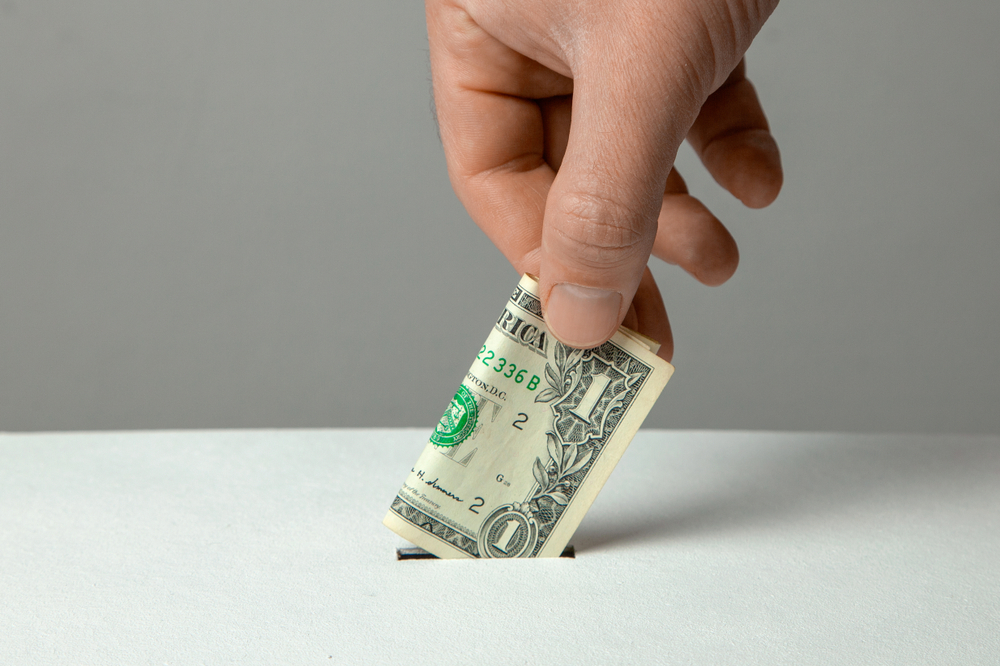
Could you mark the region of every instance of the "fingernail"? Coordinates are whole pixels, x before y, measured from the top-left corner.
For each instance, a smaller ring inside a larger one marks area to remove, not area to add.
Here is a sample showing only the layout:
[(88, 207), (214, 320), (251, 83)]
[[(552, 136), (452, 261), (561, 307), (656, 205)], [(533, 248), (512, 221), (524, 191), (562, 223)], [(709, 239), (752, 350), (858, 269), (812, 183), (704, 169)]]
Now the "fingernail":
[(550, 293), (545, 315), (546, 323), (551, 333), (562, 342), (576, 348), (591, 348), (603, 342), (611, 336), (618, 326), (618, 317), (622, 300), (621, 294), (617, 292), (565, 283), (555, 285)]

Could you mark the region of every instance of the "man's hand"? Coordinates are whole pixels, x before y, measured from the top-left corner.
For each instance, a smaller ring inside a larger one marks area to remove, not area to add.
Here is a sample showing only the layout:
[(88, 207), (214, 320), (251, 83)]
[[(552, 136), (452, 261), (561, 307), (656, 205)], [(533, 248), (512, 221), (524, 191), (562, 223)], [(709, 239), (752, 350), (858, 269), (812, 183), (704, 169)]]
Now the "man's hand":
[(704, 284), (719, 285), (735, 272), (739, 252), (727, 229), (696, 199), (688, 195), (683, 179), (672, 167), (680, 143), (687, 138), (714, 179), (749, 207), (764, 207), (774, 200), (783, 182), (779, 154), (752, 85), (746, 80), (742, 56), (778, 2), (771, 0), (425, 0), (436, 108), (451, 181), (468, 212), (518, 271), (538, 275), (547, 325), (557, 338), (574, 347), (589, 348), (606, 341), (623, 322), (662, 343), (660, 355), (669, 360), (674, 348), (665, 309), (647, 264), (650, 254), (681, 267)]

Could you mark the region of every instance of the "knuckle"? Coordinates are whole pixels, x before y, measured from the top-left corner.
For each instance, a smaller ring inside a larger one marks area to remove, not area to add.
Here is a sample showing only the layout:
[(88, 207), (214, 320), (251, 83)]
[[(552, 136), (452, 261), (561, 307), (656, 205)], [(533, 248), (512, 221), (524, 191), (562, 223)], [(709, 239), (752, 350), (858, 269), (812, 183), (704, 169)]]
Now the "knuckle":
[(650, 226), (641, 213), (615, 199), (591, 193), (571, 193), (561, 199), (558, 211), (558, 223), (553, 229), (563, 249), (574, 256), (578, 262), (593, 268), (605, 268), (628, 264), (651, 245)]

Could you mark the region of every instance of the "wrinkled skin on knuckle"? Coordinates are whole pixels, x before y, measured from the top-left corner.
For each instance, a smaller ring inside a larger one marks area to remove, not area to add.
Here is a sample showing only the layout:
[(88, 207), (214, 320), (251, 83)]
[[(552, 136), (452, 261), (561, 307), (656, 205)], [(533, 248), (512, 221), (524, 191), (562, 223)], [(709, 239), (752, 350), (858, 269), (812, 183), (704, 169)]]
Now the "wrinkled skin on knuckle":
[(640, 260), (644, 264), (651, 248), (655, 232), (655, 219), (652, 225), (640, 213), (614, 200), (597, 195), (580, 193), (563, 196), (558, 209), (558, 222), (553, 226), (554, 238), (564, 253), (570, 255), (582, 266), (595, 269), (611, 269), (632, 264)]

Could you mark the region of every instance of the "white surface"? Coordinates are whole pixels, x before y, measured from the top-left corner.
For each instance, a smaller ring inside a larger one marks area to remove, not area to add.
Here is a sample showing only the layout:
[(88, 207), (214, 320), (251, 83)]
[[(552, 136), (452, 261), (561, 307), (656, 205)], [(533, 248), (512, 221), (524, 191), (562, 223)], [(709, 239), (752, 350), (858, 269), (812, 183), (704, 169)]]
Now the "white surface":
[(573, 540), (577, 558), (541, 561), (395, 561), (398, 538), (379, 524), (393, 495), (424, 444), (424, 430), (343, 430), (335, 431), (248, 431), (0, 435), (0, 664), (568, 664), (1000, 664), (1000, 438), (643, 431), (638, 436)]

